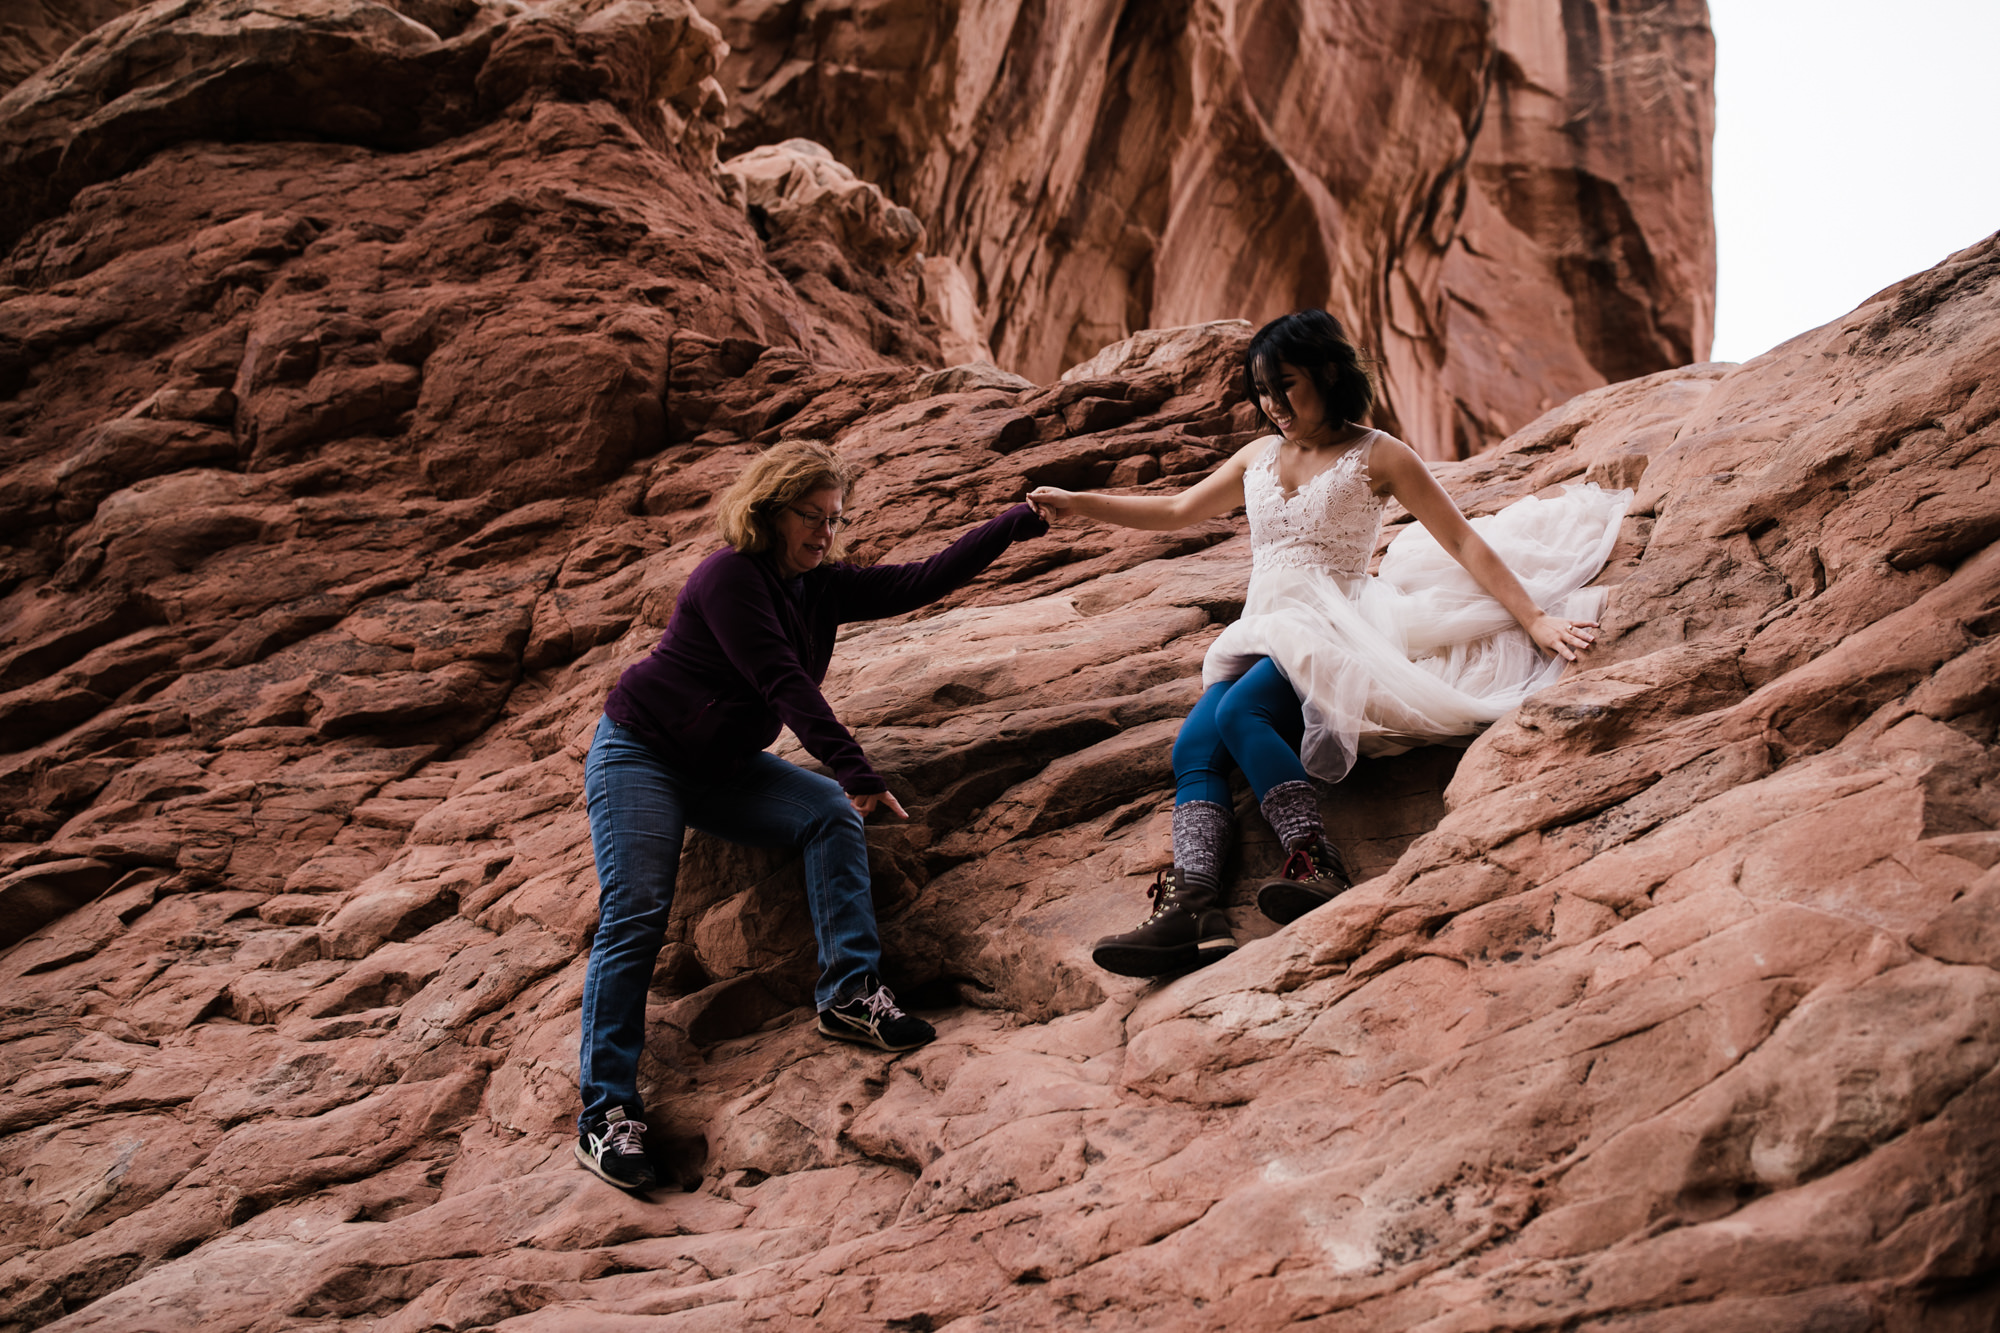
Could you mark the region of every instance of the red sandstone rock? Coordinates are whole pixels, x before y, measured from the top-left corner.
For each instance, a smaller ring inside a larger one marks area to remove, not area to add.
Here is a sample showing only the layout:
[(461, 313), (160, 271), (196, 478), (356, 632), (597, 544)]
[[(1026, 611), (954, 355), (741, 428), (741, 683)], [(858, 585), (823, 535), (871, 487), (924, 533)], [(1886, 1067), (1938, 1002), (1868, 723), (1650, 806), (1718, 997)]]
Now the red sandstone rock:
[(0, 21), (0, 92), (13, 87), (52, 62), (83, 35), (136, 7), (127, 0), (24, 0), (10, 5)]
[[(1473, 744), (1366, 763), (1325, 804), (1367, 882), (1287, 929), (1272, 930), (1241, 892), (1277, 851), (1248, 806), (1231, 916), (1249, 946), (1207, 972), (1148, 986), (1092, 969), (1087, 941), (1134, 922), (1167, 851), (1167, 747), (1207, 642), (1240, 607), (1248, 572), (1240, 519), (1167, 535), (1065, 526), (932, 612), (849, 631), (827, 687), (914, 816), (869, 832), (895, 983), (941, 1025), (938, 1044), (897, 1060), (823, 1042), (810, 1028), (811, 943), (790, 859), (693, 838), (651, 1017), (646, 1075), (667, 1130), (704, 1140), (699, 1191), (633, 1201), (577, 1170), (569, 1156), (579, 989), (595, 901), (579, 759), (608, 684), (660, 632), (685, 573), (712, 545), (713, 496), (761, 443), (829, 437), (868, 468), (855, 508), (864, 559), (920, 556), (1038, 482), (1175, 488), (1211, 467), (1254, 428), (1232, 385), (1246, 325), (1150, 331), (1041, 386), (973, 365), (935, 373), (890, 354), (934, 336), (887, 283), (847, 305), (786, 268), (709, 176), (696, 109), (664, 149), (665, 114), (560, 93), (672, 55), (619, 6), (599, 47), (569, 9), (466, 18), (517, 32), (508, 102), (430, 146), (184, 143), (81, 191), (12, 251), (0, 332), (12, 401), (0, 407), (0, 931), (1, 1320), (68, 1329), (768, 1327), (1399, 1329), (1985, 1327), (2000, 1304), (1988, 1207), (2000, 1170), (1996, 627), (2000, 237), (1745, 366), (1692, 365), (1584, 393), (1441, 478), (1472, 512), (1578, 477), (1638, 486), (1597, 657)], [(59, 123), (32, 81), (5, 105)]]
[(913, 213), (887, 199), (878, 188), (860, 180), (817, 143), (791, 139), (782, 144), (756, 148), (722, 162), (716, 171), (726, 191), (744, 208), (762, 238), (770, 261), (812, 305), (833, 315), (836, 323), (870, 331), (875, 348), (910, 359), (942, 359), (936, 343), (908, 338), (906, 329), (926, 316), (965, 342), (966, 313), (942, 298), (926, 300), (921, 291), (926, 270), (919, 269), (925, 232)]
[(1488, 446), (1579, 391), (1705, 358), (1713, 323), (1714, 235), (1708, 188), (1714, 46), (1701, 0), (1631, 6), (1527, 0), (1356, 6), (1221, 3), (1022, 5), (999, 0), (943, 5), (845, 0), (700, 0), (732, 48), (722, 70), (735, 148), (799, 136), (820, 142), (923, 219), (933, 251), (963, 267), (1000, 364), (1042, 381), (1138, 329), (1238, 316), (1259, 323), (1303, 305), (1324, 305), (1352, 324), (1382, 361), (1387, 401), (1377, 419), (1430, 457), (1460, 457)]

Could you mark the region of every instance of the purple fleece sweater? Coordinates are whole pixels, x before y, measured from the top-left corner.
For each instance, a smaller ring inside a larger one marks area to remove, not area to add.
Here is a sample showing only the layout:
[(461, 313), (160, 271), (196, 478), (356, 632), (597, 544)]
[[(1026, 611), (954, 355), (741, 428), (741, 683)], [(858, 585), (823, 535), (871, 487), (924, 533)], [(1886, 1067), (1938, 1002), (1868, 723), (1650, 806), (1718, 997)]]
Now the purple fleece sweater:
[(888, 790), (849, 730), (839, 722), (820, 691), (840, 623), (899, 615), (929, 603), (975, 578), (1016, 539), (1044, 534), (1048, 525), (1026, 504), (1012, 507), (923, 562), (866, 568), (827, 563), (801, 576), (784, 578), (770, 554), (746, 555), (725, 546), (702, 561), (683, 587), (666, 632), (649, 655), (625, 671), (607, 699), (605, 714), (637, 731), (670, 762), (685, 771), (725, 770), (774, 742), (782, 725), (790, 728), (810, 754), (829, 767), (846, 792), (859, 795)]

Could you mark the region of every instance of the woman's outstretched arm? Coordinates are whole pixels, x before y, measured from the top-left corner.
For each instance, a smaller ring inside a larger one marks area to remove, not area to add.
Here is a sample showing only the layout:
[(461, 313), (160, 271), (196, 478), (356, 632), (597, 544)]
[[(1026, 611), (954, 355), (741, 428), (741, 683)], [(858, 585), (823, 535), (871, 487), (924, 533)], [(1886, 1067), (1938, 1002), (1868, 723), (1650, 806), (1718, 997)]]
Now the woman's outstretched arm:
[(1372, 473), (1462, 567), (1517, 620), (1541, 648), (1571, 661), (1595, 642), (1597, 621), (1570, 621), (1550, 615), (1537, 606), (1519, 580), (1475, 530), (1415, 452), (1394, 437), (1378, 438), (1370, 461)]
[(1160, 531), (1176, 529), (1230, 513), (1244, 504), (1243, 478), (1247, 465), (1266, 442), (1263, 438), (1245, 446), (1202, 481), (1172, 496), (1132, 495), (1110, 495), (1094, 492), (1074, 492), (1044, 485), (1029, 492), (1026, 500), (1051, 519), (1071, 515), (1132, 528)]

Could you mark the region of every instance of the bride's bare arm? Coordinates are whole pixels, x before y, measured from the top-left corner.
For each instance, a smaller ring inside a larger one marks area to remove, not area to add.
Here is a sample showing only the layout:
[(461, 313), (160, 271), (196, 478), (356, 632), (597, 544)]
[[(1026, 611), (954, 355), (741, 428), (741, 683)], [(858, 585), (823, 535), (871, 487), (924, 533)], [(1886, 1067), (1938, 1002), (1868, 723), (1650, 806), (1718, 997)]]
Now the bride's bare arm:
[(1051, 520), (1067, 514), (1138, 529), (1162, 531), (1176, 529), (1230, 513), (1244, 504), (1243, 478), (1246, 466), (1266, 441), (1262, 438), (1245, 446), (1202, 481), (1172, 496), (1110, 495), (1093, 492), (1074, 492), (1044, 485), (1029, 492), (1026, 499)]
[(1567, 620), (1550, 615), (1538, 607), (1513, 573), (1477, 533), (1420, 458), (1405, 443), (1386, 436), (1377, 440), (1371, 460), (1371, 473), (1438, 541), (1524, 628), (1542, 649), (1573, 661), (1595, 641), (1596, 622)]

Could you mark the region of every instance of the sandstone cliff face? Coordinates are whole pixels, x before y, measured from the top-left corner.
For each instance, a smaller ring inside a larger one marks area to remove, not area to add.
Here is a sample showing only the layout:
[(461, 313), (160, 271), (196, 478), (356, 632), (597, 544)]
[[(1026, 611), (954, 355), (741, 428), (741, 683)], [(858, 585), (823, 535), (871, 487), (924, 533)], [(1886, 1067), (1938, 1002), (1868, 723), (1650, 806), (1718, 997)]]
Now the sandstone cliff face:
[[(1745, 366), (1693, 365), (1586, 393), (1441, 477), (1473, 513), (1579, 477), (1637, 486), (1598, 656), (1470, 747), (1367, 763), (1324, 804), (1368, 882), (1282, 932), (1258, 919), (1240, 887), (1276, 857), (1249, 815), (1231, 914), (1248, 947), (1209, 971), (1153, 986), (1095, 972), (1087, 942), (1137, 921), (1167, 849), (1167, 749), (1206, 645), (1244, 597), (1248, 555), (1238, 519), (1170, 535), (1077, 528), (1020, 547), (942, 608), (848, 632), (827, 687), (914, 816), (869, 834), (895, 984), (940, 1023), (938, 1044), (900, 1060), (827, 1045), (810, 1030), (810, 945), (793, 861), (696, 839), (654, 995), (646, 1076), (696, 1191), (638, 1202), (570, 1162), (579, 986), (595, 903), (579, 761), (609, 683), (657, 634), (710, 537), (714, 494), (762, 443), (828, 437), (868, 465), (857, 541), (868, 560), (922, 556), (1036, 483), (1178, 487), (1250, 436), (1231, 385), (1243, 324), (1148, 332), (1041, 386), (978, 366), (931, 373), (893, 220), (863, 243), (839, 238), (854, 215), (894, 216), (808, 166), (763, 236), (709, 172), (711, 32), (656, 5), (463, 10), (409, 34), (373, 9), (297, 4), (285, 42), (341, 42), (353, 62), (438, 61), (435, 141), (222, 142), (189, 70), (125, 88), (85, 50), (0, 101), (13, 144), (81, 143), (145, 97), (206, 134), (46, 195), (0, 289), (0, 532), (0, 1075), (0, 1320), (60, 1329), (1133, 1328), (1987, 1329), (2000, 1305), (1991, 1200), (2000, 1181), (2000, 736), (2000, 238)], [(150, 8), (102, 36), (129, 51), (223, 9)], [(252, 45), (223, 52), (244, 89), (282, 65)]]
[(15, 0), (0, 11), (0, 91), (11, 88), (48, 65), (85, 34), (134, 8), (127, 0)]
[(924, 219), (935, 254), (957, 261), (972, 283), (999, 363), (1041, 381), (1137, 329), (1233, 316), (1260, 322), (1302, 306), (1323, 305), (1351, 322), (1383, 361), (1388, 403), (1378, 422), (1437, 459), (1477, 453), (1578, 391), (1706, 358), (1713, 324), (1714, 240), (1708, 188), (1714, 54), (1703, 1), (1436, 0), (1390, 5), (1098, 0), (1060, 6), (1009, 0), (804, 0), (701, 0), (733, 48), (722, 72), (736, 147), (798, 135), (821, 142)]

